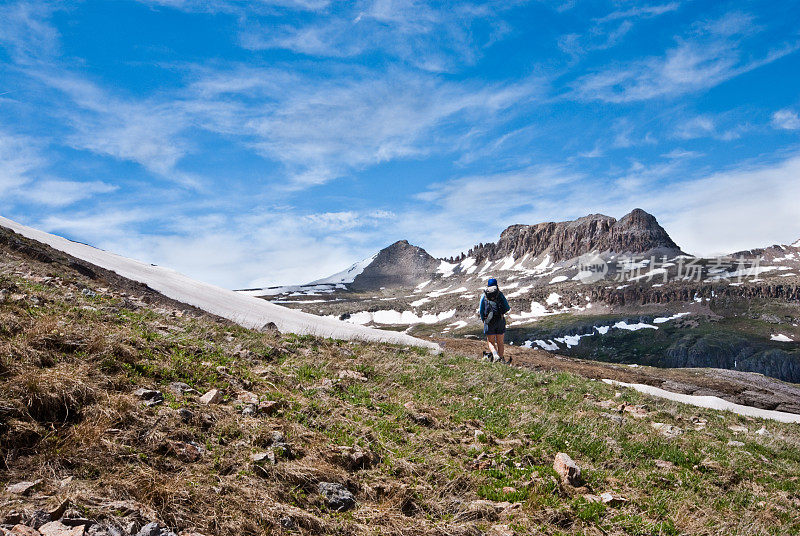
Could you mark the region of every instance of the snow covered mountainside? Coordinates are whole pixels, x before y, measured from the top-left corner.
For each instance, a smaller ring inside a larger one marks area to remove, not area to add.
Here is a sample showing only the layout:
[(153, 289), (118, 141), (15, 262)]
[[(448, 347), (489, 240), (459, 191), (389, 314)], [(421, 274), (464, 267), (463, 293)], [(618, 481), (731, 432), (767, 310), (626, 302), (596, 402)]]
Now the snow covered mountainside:
[[(757, 372), (792, 382), (800, 382), (800, 248), (798, 243), (735, 253), (725, 257), (705, 259), (685, 255), (652, 215), (637, 209), (619, 220), (596, 214), (569, 222), (510, 226), (496, 243), (478, 245), (451, 259), (434, 259), (420, 248), (399, 241), (378, 253), (349, 284), (293, 287), (290, 292), (251, 292), (287, 306), (365, 326), (389, 326), (413, 334), (441, 337), (480, 337), (483, 330), (476, 313), (480, 291), (489, 277), (496, 277), (513, 308), (507, 317), (509, 342), (579, 357), (625, 363), (675, 367), (712, 367)], [(361, 276), (367, 284), (357, 284)]]
[(250, 296), (197, 281), (167, 268), (147, 264), (24, 226), (6, 218), (0, 217), (0, 225), (26, 237), (48, 245), (69, 255), (118, 274), (125, 278), (142, 283), (172, 299), (198, 308), (212, 314), (228, 319), (248, 328), (259, 329), (272, 322), (282, 332), (311, 335), (341, 339), (349, 339), (407, 345), (439, 349), (435, 343), (418, 339), (402, 333), (379, 330), (343, 322), (333, 318), (324, 318), (284, 307)]

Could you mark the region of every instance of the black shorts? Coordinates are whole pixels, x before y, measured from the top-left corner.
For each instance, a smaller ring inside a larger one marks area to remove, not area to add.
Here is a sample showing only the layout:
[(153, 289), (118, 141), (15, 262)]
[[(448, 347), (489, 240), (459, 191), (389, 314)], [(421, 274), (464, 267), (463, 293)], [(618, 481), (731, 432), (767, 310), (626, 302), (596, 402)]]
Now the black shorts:
[(506, 322), (503, 316), (497, 320), (492, 321), (484, 324), (484, 335), (501, 335), (505, 333), (506, 329)]

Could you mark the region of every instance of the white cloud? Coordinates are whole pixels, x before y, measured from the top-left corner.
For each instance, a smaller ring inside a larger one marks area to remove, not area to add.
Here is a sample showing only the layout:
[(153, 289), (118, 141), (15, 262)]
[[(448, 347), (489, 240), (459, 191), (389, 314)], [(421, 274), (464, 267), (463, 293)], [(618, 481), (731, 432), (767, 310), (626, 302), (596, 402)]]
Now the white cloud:
[(32, 173), (43, 166), (45, 162), (38, 150), (38, 143), (34, 140), (25, 136), (14, 135), (0, 130), (0, 194), (5, 194), (26, 184), (32, 180)]
[(198, 183), (196, 176), (178, 170), (177, 164), (188, 151), (188, 144), (180, 134), (191, 125), (191, 120), (174, 101), (157, 99), (127, 100), (117, 98), (98, 86), (78, 76), (62, 71), (45, 70), (35, 73), (38, 78), (53, 88), (62, 92), (71, 99), (72, 106), (63, 106), (56, 112), (63, 114), (75, 130), (67, 138), (66, 142), (76, 148), (138, 163), (153, 173), (186, 186), (196, 187)]
[(800, 118), (794, 110), (784, 109), (775, 112), (772, 116), (772, 123), (775, 128), (790, 130), (795, 130), (800, 129)]
[[(450, 152), (460, 149), (468, 140), (465, 135), (478, 122), (488, 127), (506, 119), (502, 114), (512, 106), (519, 110), (541, 92), (542, 83), (535, 78), (507, 84), (484, 85), (447, 82), (437, 76), (395, 69), (378, 75), (360, 69), (334, 82), (285, 73), (244, 69), (232, 72), (209, 72), (195, 84), (185, 106), (204, 128), (226, 134), (246, 134), (250, 139), (249, 143), (263, 155), (284, 164), (290, 181), (284, 187), (297, 189), (324, 183), (353, 171), (384, 162), (425, 156), (432, 152)], [(286, 92), (284, 83), (292, 84), (293, 92)]]
[(49, 19), (55, 5), (45, 2), (23, 1), (21, 2), (10, 2), (0, 6), (0, 45), (6, 48), (13, 59), (19, 64), (28, 64), (51, 56), (57, 52), (59, 47), (58, 41), (59, 37), (58, 31), (50, 24)]
[(574, 85), (573, 96), (580, 100), (598, 100), (607, 102), (622, 103), (646, 100), (661, 97), (673, 97), (715, 86), (727, 80), (760, 67), (798, 50), (798, 42), (770, 50), (755, 59), (744, 53), (742, 46), (752, 28), (748, 23), (749, 17), (734, 14), (696, 26), (694, 33), (686, 38), (676, 38), (677, 44), (662, 56), (655, 56), (608, 68), (579, 78)]
[(118, 189), (117, 187), (100, 181), (92, 181), (86, 182), (62, 180), (43, 180), (19, 192), (19, 196), (42, 205), (53, 206), (64, 206), (102, 194), (110, 193)]
[(716, 133), (716, 125), (714, 119), (706, 115), (691, 118), (681, 123), (675, 130), (674, 135), (681, 139), (691, 139), (710, 136)]

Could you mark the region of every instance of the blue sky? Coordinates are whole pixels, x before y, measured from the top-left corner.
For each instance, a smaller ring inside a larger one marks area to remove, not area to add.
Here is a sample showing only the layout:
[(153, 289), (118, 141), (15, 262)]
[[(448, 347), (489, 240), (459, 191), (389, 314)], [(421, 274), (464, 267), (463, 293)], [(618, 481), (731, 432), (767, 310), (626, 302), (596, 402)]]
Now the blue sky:
[(570, 219), (595, 212), (619, 217), (637, 206), (654, 213), (685, 251), (708, 255), (800, 239), (800, 12), (793, 1), (673, 1), (516, 1), (456, 2), (289, 0), (117, 0), (73, 2), (0, 2), (0, 215), (232, 288), (302, 282), (332, 273), (396, 240), (405, 238), (439, 256), (456, 254), (478, 242), (493, 241), (508, 224)]

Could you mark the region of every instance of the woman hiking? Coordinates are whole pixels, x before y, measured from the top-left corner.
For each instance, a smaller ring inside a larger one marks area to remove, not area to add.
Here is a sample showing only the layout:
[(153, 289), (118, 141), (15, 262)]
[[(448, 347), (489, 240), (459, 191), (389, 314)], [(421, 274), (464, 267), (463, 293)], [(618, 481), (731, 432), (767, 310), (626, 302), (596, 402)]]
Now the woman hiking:
[[(481, 319), (484, 323), (484, 332), (487, 336), (487, 342), (490, 354), (483, 354), (492, 361), (504, 361), (504, 336), (506, 325), (504, 316), (510, 309), (507, 299), (499, 289), (496, 278), (490, 278), (482, 294), (479, 309)], [(511, 357), (507, 362), (511, 364)]]

